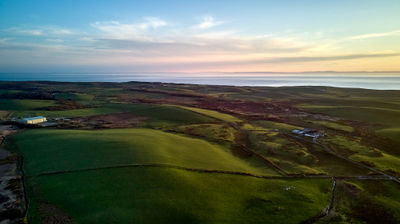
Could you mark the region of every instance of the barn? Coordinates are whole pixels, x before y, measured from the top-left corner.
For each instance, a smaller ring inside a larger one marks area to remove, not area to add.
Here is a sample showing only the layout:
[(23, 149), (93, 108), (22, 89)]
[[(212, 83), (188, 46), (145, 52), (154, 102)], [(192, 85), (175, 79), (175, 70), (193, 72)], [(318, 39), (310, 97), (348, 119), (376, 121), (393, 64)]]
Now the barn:
[(30, 117), (24, 118), (22, 119), (22, 123), (29, 124), (37, 124), (42, 123), (47, 121), (46, 117), (40, 116), (36, 116), (38, 117)]

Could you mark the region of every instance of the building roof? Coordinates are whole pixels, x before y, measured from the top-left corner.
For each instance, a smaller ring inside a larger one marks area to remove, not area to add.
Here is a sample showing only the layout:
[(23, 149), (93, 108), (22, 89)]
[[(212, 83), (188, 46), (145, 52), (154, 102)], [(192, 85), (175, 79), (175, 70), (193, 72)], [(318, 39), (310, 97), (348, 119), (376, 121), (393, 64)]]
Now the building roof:
[(36, 117), (31, 117), (23, 118), (23, 120), (29, 121), (30, 120), (34, 120), (46, 118), (42, 116), (38, 116)]

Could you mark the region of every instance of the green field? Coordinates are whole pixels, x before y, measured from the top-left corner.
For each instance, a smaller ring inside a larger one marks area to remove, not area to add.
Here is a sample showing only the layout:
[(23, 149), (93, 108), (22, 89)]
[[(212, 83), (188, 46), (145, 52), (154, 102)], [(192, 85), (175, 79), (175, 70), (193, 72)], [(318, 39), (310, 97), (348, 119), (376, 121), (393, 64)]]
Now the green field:
[(89, 116), (102, 114), (115, 113), (119, 112), (119, 110), (116, 110), (112, 108), (103, 107), (100, 107), (96, 108), (88, 108), (82, 109), (66, 110), (58, 111), (36, 110), (31, 110), (17, 111), (13, 113), (13, 117), (17, 117), (36, 116), (44, 116), (52, 118), (57, 117), (72, 117)]
[(210, 143), (206, 141), (150, 129), (113, 129), (111, 130), (83, 131), (77, 130), (39, 130), (24, 132), (15, 136), (14, 138), (19, 150), (26, 158), (24, 163), (24, 167), (27, 175), (36, 175), (44, 172), (70, 170), (75, 170), (91, 168), (126, 165), (133, 164), (165, 164), (174, 165), (191, 168), (247, 172), (256, 174), (271, 175), (276, 175), (275, 172), (266, 168), (260, 169), (253, 167), (249, 164), (232, 155), (229, 150), (220, 145)]
[(174, 125), (194, 124), (199, 123), (208, 123), (217, 121), (214, 118), (207, 116), (181, 108), (177, 106), (166, 105), (146, 104), (110, 104), (106, 107), (119, 111), (130, 112), (136, 115), (144, 116), (150, 118), (149, 126), (154, 127), (162, 127)]
[[(155, 167), (122, 167), (131, 164), (166, 164), (208, 170), (237, 171), (263, 175), (278, 175), (267, 168), (259, 169), (231, 155), (226, 148), (200, 140), (149, 129), (113, 129), (111, 130), (85, 131), (71, 130), (37, 130), (27, 131), (14, 136), (13, 140), (16, 145), (16, 150), (24, 156), (24, 169), (27, 176), (29, 194), (32, 198), (28, 219), (37, 224), (44, 212), (40, 201), (44, 200), (61, 209), (79, 223), (110, 223), (114, 222), (171, 223), (181, 222), (222, 223), (243, 223), (274, 222), (285, 219), (287, 223), (297, 223), (320, 213), (327, 204), (330, 186), (330, 180), (267, 180), (250, 177), (226, 174), (208, 174), (171, 168)], [(56, 171), (71, 171), (66, 173), (40, 176), (36, 175)], [(294, 189), (285, 190), (286, 186)]]
[(29, 110), (17, 111), (13, 113), (14, 117), (36, 116), (57, 117), (71, 117), (90, 116), (94, 115), (115, 113), (124, 112), (130, 112), (135, 115), (142, 116), (150, 118), (147, 124), (153, 127), (160, 127), (173, 125), (177, 125), (199, 123), (207, 123), (216, 121), (214, 118), (174, 106), (166, 105), (138, 104), (104, 104), (98, 107), (92, 108), (57, 111), (35, 110)]
[(312, 123), (324, 126), (330, 128), (343, 131), (349, 132), (353, 132), (354, 130), (354, 128), (350, 126), (339, 124), (334, 122), (324, 121), (311, 121), (311, 123)]
[(397, 126), (400, 122), (400, 109), (393, 109), (370, 107), (354, 107), (350, 106), (346, 107), (340, 106), (331, 106), (309, 105), (302, 105), (301, 108), (309, 110), (314, 112), (326, 114), (346, 119), (360, 121), (375, 124), (380, 124), (390, 126)]
[(34, 100), (6, 99), (0, 99), (0, 110), (22, 111), (43, 108), (50, 106), (55, 106), (54, 101), (50, 100)]
[(221, 140), (230, 142), (234, 142), (236, 130), (228, 125), (224, 124), (194, 124), (192, 125), (184, 125), (177, 127), (177, 131), (187, 134), (202, 137), (211, 140)]
[(230, 122), (240, 122), (241, 120), (231, 115), (218, 112), (218, 111), (209, 110), (205, 109), (190, 107), (181, 107), (184, 108), (184, 109), (192, 111), (205, 115), (218, 119), (223, 121)]
[[(400, 223), (400, 187), (394, 180), (400, 177), (400, 134), (400, 91), (383, 91), (322, 87), (243, 87), (131, 82), (117, 83), (0, 82), (0, 116), (3, 120), (1, 128), (8, 129), (11, 124), (19, 131), (7, 137), (3, 147), (15, 153), (0, 162), (6, 163), (17, 155), (21, 158), (29, 209), (27, 215), (29, 223), (53, 223), (55, 219), (72, 219), (72, 223), (274, 223)], [(51, 127), (38, 125), (19, 125), (11, 118), (42, 115), (59, 125)], [(317, 139), (291, 132), (305, 127), (325, 134)], [(330, 216), (318, 218), (329, 205), (333, 179), (337, 183)], [(365, 166), (384, 172), (391, 177), (372, 171)], [(73, 119), (50, 119), (61, 117)], [(20, 188), (14, 192), (24, 192)]]
[[(300, 108), (317, 113), (325, 114), (341, 118), (347, 120), (361, 121), (362, 122), (371, 124), (371, 128), (374, 128), (377, 132), (383, 136), (388, 137), (396, 141), (399, 141), (400, 131), (400, 105), (398, 104), (380, 105), (382, 104), (375, 105), (371, 103), (370, 106), (342, 106), (339, 102), (338, 105), (319, 105), (303, 104), (299, 106)], [(387, 107), (376, 107), (379, 105)]]
[(398, 157), (382, 151), (376, 148), (363, 145), (359, 138), (350, 139), (343, 136), (336, 136), (330, 137), (323, 141), (328, 141), (340, 148), (344, 148), (350, 150), (348, 154), (351, 159), (361, 162), (366, 162), (377, 168), (381, 170), (386, 171), (392, 170), (400, 174), (400, 159)]
[(392, 140), (399, 141), (400, 141), (400, 127), (398, 128), (387, 128), (378, 130), (377, 133), (392, 139)]
[(301, 127), (288, 124), (276, 122), (261, 120), (260, 121), (256, 121), (255, 124), (265, 128), (270, 129), (268, 130), (274, 129), (282, 131), (289, 131), (289, 132), (295, 129), (301, 129)]
[(54, 95), (54, 97), (57, 99), (62, 99), (80, 101), (86, 102), (87, 101), (92, 101), (94, 98), (94, 96), (89, 94), (70, 93), (59, 93)]
[[(37, 199), (46, 200), (62, 209), (78, 223), (237, 223), (298, 223), (319, 214), (327, 204), (329, 199), (330, 180), (268, 180), (224, 174), (206, 174), (166, 168), (118, 168), (112, 169), (69, 173), (65, 174), (28, 178), (28, 185), (37, 188), (38, 193), (30, 191), (30, 195), (36, 199), (32, 201), (29, 214), (32, 223), (39, 223), (40, 218), (38, 210), (40, 205)], [(290, 190), (284, 189), (291, 186)]]
[(398, 209), (400, 205), (400, 191), (397, 183), (389, 181), (351, 180), (353, 181), (345, 180), (338, 180), (336, 189), (332, 215), (328, 218), (324, 219), (317, 223), (321, 224), (324, 223), (393, 223), (393, 224), (397, 223), (400, 218), (400, 210)]

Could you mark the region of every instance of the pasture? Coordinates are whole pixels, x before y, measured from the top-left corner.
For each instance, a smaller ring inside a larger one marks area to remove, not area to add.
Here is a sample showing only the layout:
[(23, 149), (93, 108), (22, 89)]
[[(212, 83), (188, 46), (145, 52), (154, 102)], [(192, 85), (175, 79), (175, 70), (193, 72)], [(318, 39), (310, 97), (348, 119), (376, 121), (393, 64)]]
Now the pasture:
[(67, 173), (29, 178), (30, 195), (33, 199), (28, 218), (34, 223), (40, 223), (42, 213), (51, 212), (41, 209), (40, 200), (45, 200), (61, 209), (78, 223), (214, 223), (298, 223), (321, 213), (324, 207), (328, 204), (331, 180), (283, 180), (263, 179), (225, 174), (212, 174), (200, 173), (168, 168), (156, 168), (140, 167), (138, 168), (120, 168)]
[(15, 136), (14, 140), (20, 153), (25, 156), (24, 167), (27, 175), (37, 175), (41, 173), (68, 170), (74, 170), (135, 164), (161, 164), (181, 166), (183, 167), (200, 169), (245, 172), (262, 175), (276, 175), (275, 171), (266, 169), (259, 169), (232, 155), (230, 151), (222, 145), (212, 143), (202, 140), (156, 130), (148, 129), (139, 128), (135, 129), (119, 129), (88, 131), (84, 130), (35, 130), (24, 132)]

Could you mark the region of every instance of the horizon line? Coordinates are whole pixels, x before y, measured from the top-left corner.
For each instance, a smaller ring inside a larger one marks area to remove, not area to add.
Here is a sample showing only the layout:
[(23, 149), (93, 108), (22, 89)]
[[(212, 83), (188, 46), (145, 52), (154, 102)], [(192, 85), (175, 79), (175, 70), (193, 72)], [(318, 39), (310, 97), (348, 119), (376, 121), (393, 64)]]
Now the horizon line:
[(0, 74), (88, 74), (92, 73), (105, 74), (109, 74), (113, 73), (118, 74), (141, 73), (148, 74), (160, 73), (165, 74), (175, 73), (182, 74), (208, 74), (212, 73), (229, 74), (245, 74), (243, 73), (252, 74), (294, 74), (317, 73), (333, 73), (337, 74), (356, 73), (364, 73), (368, 74), (375, 73), (400, 73), (400, 71), (304, 71), (296, 72), (274, 71), (257, 71), (259, 72), (251, 71), (243, 71), (233, 72), (215, 71), (195, 72), (173, 71), (150, 71), (152, 72), (146, 71), (118, 71), (114, 72), (108, 71), (104, 72), (98, 71), (87, 71), (83, 72), (77, 71), (55, 71), (47, 72), (49, 71), (43, 72), (4, 72), (0, 71)]

